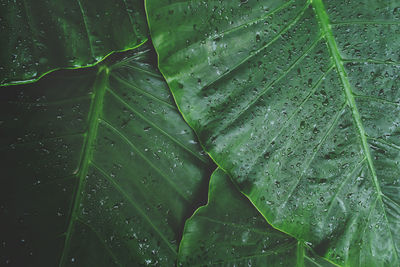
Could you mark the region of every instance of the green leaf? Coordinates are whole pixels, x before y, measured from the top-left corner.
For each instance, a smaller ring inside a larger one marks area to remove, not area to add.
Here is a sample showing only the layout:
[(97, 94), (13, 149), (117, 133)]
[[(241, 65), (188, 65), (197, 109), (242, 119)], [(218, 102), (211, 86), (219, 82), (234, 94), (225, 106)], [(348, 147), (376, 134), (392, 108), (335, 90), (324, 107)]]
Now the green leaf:
[(159, 57), (159, 65), (186, 120), (197, 133), (205, 149), (220, 167), (225, 170), (273, 226), (298, 238), (309, 242), (318, 253), (339, 264), (355, 266), (400, 266), (400, 84), (400, 10), (398, 1), (331, 0), (295, 1), (169, 1), (148, 0), (146, 5), (152, 38)]
[(132, 49), (147, 40), (147, 27), (142, 0), (118, 0), (100, 1), (66, 0), (36, 1), (32, 0), (14, 1), (1, 1), (0, 18), (1, 37), (0, 42), (0, 85), (9, 84), (31, 82), (36, 80), (51, 71), (61, 68), (75, 68), (91, 66), (97, 63), (112, 52)]
[(176, 260), (181, 232), (186, 218), (190, 216), (207, 188), (207, 181), (213, 166), (202, 152), (193, 133), (180, 116), (165, 82), (154, 66), (153, 53), (147, 48), (138, 48), (130, 57), (111, 65), (81, 70), (55, 72), (34, 84), (4, 88), (0, 97), (0, 145), (2, 176), (0, 180), (1, 197), (0, 215), (2, 223), (1, 248), (1, 264), (8, 263), (13, 266), (125, 266), (150, 265), (173, 266)]
[(209, 198), (207, 205), (199, 208), (190, 219), (186, 222), (183, 236), (179, 251), (179, 264), (185, 266), (209, 266), (213, 265), (222, 266), (317, 266), (336, 266), (315, 255), (304, 242), (299, 241), (271, 227), (249, 201), (234, 186), (227, 175), (218, 168), (213, 174), (210, 181)]

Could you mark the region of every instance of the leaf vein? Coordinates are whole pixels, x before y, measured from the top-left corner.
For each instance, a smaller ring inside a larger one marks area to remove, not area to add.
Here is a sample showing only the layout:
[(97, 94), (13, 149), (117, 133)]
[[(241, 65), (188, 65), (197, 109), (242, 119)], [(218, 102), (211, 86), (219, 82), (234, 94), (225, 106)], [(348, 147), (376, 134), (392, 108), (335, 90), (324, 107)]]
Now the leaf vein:
[(245, 63), (256, 56), (259, 53), (268, 47), (276, 41), (285, 33), (291, 29), (300, 19), (303, 15), (306, 9), (308, 8), (310, 0), (308, 0), (307, 3), (303, 9), (296, 15), (295, 19), (290, 22), (273, 38), (269, 42), (253, 52), (252, 53), (237, 64), (221, 75), (219, 76), (214, 80), (203, 86), (203, 90), (209, 87), (227, 76), (237, 69)]
[(83, 221), (82, 219), (78, 218), (76, 220), (84, 225), (93, 232), (103, 246), (113, 259), (116, 264), (117, 262), (117, 265), (122, 267), (122, 266), (114, 254), (109, 247), (101, 238), (99, 233), (89, 224)]
[(367, 137), (369, 138), (367, 139), (369, 139), (382, 144), (385, 145), (389, 146), (394, 149), (400, 151), (400, 146), (399, 146), (395, 144), (384, 140), (380, 138)]
[(73, 199), (73, 204), (70, 215), (69, 223), (67, 227), (66, 236), (59, 266), (64, 266), (67, 262), (65, 257), (71, 241), (71, 235), (75, 225), (75, 221), (78, 216), (79, 205), (80, 205), (81, 194), (86, 184), (85, 176), (87, 175), (88, 170), (91, 158), (93, 157), (93, 146), (97, 136), (98, 127), (100, 115), (102, 111), (104, 97), (106, 89), (106, 85), (108, 78), (108, 74), (107, 70), (102, 69), (99, 73), (94, 85), (94, 96), (91, 103), (88, 118), (88, 127), (81, 153), (80, 164), (76, 173), (79, 180)]
[(140, 151), (124, 134), (119, 131), (111, 124), (105, 120), (101, 118), (101, 122), (105, 125), (111, 130), (115, 133), (131, 147), (146, 163), (162, 177), (166, 180), (177, 193), (185, 200), (189, 202), (188, 198), (177, 188), (176, 184), (173, 183), (171, 179), (170, 179), (160, 170), (142, 153)]
[(85, 14), (85, 12), (82, 5), (80, 0), (76, 0), (79, 6), (82, 17), (84, 24), (88, 40), (89, 46), (91, 53), (92, 57), (95, 58), (93, 47), (92, 43), (93, 43), (90, 32), (88, 25), (87, 18)]
[(324, 32), (329, 50), (334, 61), (342, 83), (348, 103), (352, 111), (352, 115), (355, 122), (362, 145), (362, 149), (367, 159), (368, 164), (372, 177), (372, 181), (378, 194), (377, 198), (380, 202), (382, 206), (383, 212), (391, 239), (390, 241), (397, 263), (399, 260), (395, 244), (391, 231), (388, 225), (389, 223), (384, 205), (382, 199), (382, 191), (379, 183), (367, 140), (367, 136), (359, 113), (347, 74), (344, 67), (343, 62), (332, 31), (330, 21), (322, 0), (314, 0), (312, 3), (322, 32)]
[[(265, 88), (253, 99), (234, 117), (231, 119), (226, 123), (224, 123), (225, 126), (214, 133), (212, 137), (214, 136), (218, 136), (220, 132), (221, 132), (227, 127), (232, 124), (237, 120), (248, 110), (264, 95), (278, 82), (282, 79), (299, 63), (304, 59), (307, 55), (318, 43), (321, 39), (321, 37), (314, 41), (313, 43), (301, 56), (296, 59), (293, 63), (282, 75), (272, 82)], [(327, 74), (332, 68), (331, 66), (323, 75), (323, 76)]]
[(326, 131), (316, 147), (314, 152), (307, 162), (304, 167), (301, 175), (298, 179), (294, 186), (290, 189), (288, 196), (285, 201), (280, 205), (283, 209), (284, 207), (297, 187), (300, 183), (309, 167), (314, 159), (316, 155), (319, 151), (322, 145), (325, 141), (327, 137), (335, 126), (339, 119), (342, 114), (344, 107), (337, 112), (337, 113), (330, 127), (328, 127), (327, 131)]
[(372, 101), (379, 102), (392, 105), (400, 106), (400, 102), (396, 102), (380, 98), (372, 96), (361, 95), (357, 95), (355, 94), (354, 96), (355, 98), (371, 100)]
[(148, 223), (160, 237), (166, 244), (171, 251), (176, 255), (177, 255), (176, 249), (172, 247), (172, 246), (168, 240), (163, 233), (159, 231), (152, 221), (140, 207), (135, 203), (119, 185), (101, 168), (94, 162), (91, 162), (92, 167), (93, 166), (111, 183), (124, 197), (138, 212)]
[(341, 60), (345, 63), (368, 63), (372, 64), (389, 65), (400, 66), (400, 62), (398, 62), (390, 60), (371, 59), (367, 59), (361, 58), (359, 59), (343, 59)]
[(264, 235), (268, 235), (270, 234), (269, 232), (265, 232), (258, 230), (254, 228), (248, 228), (238, 224), (230, 222), (225, 222), (201, 215), (197, 214), (196, 216), (199, 218), (204, 218), (202, 219), (207, 220), (211, 222), (221, 224), (225, 226), (226, 225), (228, 225), (232, 227), (246, 230)]
[(122, 104), (137, 115), (144, 121), (156, 129), (172, 141), (185, 150), (204, 163), (207, 163), (207, 161), (195, 152), (190, 149), (183, 144), (165, 131), (155, 124), (148, 119), (135, 109), (126, 102), (116, 93), (111, 89), (109, 88), (108, 87), (108, 91)]
[(324, 78), (333, 68), (333, 66), (329, 69), (318, 78), (318, 80), (311, 89), (310, 93), (306, 96), (306, 97), (287, 120), (283, 123), (282, 127), (280, 128), (278, 132), (271, 140), (266, 143), (270, 145), (268, 145), (261, 153), (255, 157), (255, 161), (252, 164), (252, 166), (263, 156), (270, 146), (273, 141), (277, 139), (286, 128), (288, 123), (295, 117), (305, 104), (316, 90), (322, 82)]
[(400, 209), (400, 204), (395, 201), (391, 198), (385, 194), (382, 194), (383, 197), (387, 199), (387, 200), (391, 202)]
[(327, 213), (326, 211), (327, 216), (329, 216), (330, 211), (333, 206), (334, 202), (338, 195), (341, 191), (344, 186), (347, 182), (363, 163), (366, 159), (366, 157), (364, 157), (361, 161), (357, 163), (353, 169), (342, 182), (339, 186), (335, 193), (333, 197), (331, 198), (330, 203), (327, 209)]
[(400, 25), (400, 21), (389, 21), (379, 20), (371, 21), (353, 20), (355, 21), (350, 21), (332, 22), (329, 24), (334, 25), (339, 25), (337, 26), (344, 25), (364, 25), (362, 24), (369, 25), (371, 24), (376, 25)]
[(114, 78), (119, 82), (140, 93), (144, 95), (161, 103), (162, 104), (166, 105), (171, 108), (175, 110), (177, 110), (175, 106), (171, 104), (166, 101), (161, 99), (146, 91), (130, 83), (124, 79), (119, 76), (115, 74), (112, 74), (110, 75)]

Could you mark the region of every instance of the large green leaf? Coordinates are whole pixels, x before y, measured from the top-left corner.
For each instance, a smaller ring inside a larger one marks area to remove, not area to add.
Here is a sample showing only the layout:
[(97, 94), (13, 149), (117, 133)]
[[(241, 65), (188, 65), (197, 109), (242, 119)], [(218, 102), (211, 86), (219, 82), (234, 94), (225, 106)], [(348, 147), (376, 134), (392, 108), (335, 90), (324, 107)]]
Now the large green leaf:
[(186, 222), (183, 236), (179, 251), (179, 264), (185, 266), (209, 266), (213, 265), (222, 266), (296, 266), (300, 267), (307, 266), (336, 266), (315, 255), (304, 242), (299, 241), (271, 227), (249, 201), (237, 190), (228, 177), (222, 170), (218, 169), (213, 174), (210, 181), (209, 198), (207, 205), (198, 209), (190, 219)]
[(306, 1), (261, 0), (257, 1), (175, 1), (148, 0), (146, 5), (152, 38), (159, 56), (159, 66), (167, 81), (185, 118), (197, 133), (207, 152), (228, 173), (274, 227), (306, 241), (320, 254), (339, 264), (358, 266), (396, 266), (400, 265), (400, 62), (400, 2), (396, 0)]
[(86, 0), (78, 0), (74, 1), (66, 0), (23, 0), (19, 1), (7, 0), (0, 0), (0, 45), (1, 49), (0, 56), (0, 84), (8, 84), (34, 81), (50, 71), (60, 68), (75, 68), (93, 65), (112, 52), (133, 48), (147, 40), (147, 27), (142, 0), (110, 0), (106, 1)]
[(2, 265), (8, 263), (13, 266), (126, 266), (149, 265), (172, 266), (176, 260), (178, 245), (185, 220), (199, 204), (199, 197), (207, 191), (207, 182), (212, 166), (197, 144), (195, 135), (182, 119), (175, 106), (166, 84), (154, 65), (151, 50), (139, 49), (128, 58), (115, 64), (82, 70), (56, 72), (45, 77), (35, 84), (2, 88), (0, 111), (1, 196), (0, 214), (2, 227), (0, 256)]

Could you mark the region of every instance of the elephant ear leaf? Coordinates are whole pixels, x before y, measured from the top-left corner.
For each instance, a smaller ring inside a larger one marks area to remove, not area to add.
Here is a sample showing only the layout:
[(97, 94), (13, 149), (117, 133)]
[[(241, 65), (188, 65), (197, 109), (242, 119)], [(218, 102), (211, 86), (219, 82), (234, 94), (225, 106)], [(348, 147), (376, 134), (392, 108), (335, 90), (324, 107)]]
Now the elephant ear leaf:
[(97, 63), (110, 53), (133, 48), (147, 40), (147, 27), (144, 10), (143, 1), (137, 0), (86, 1), (80, 0), (73, 1), (67, 0), (44, 1), (26, 0), (22, 1), (2, 1), (0, 11), (0, 26), (1, 32), (0, 45), (1, 49), (0, 56), (0, 85), (31, 82), (36, 80), (51, 71), (61, 68), (76, 68), (90, 66)]
[(398, 1), (331, 0), (293, 1), (170, 1), (148, 0), (146, 6), (152, 38), (159, 57), (159, 65), (186, 120), (197, 133), (205, 149), (222, 169), (228, 173), (240, 189), (254, 204), (273, 226), (301, 240), (305, 240), (317, 253), (338, 264), (354, 266), (400, 266), (400, 77), (400, 10)]
[(48, 75), (36, 83), (4, 88), (0, 98), (0, 150), (2, 155), (0, 189), (2, 226), (6, 229), (1, 235), (2, 245), (0, 252), (2, 261), (15, 266), (136, 266), (150, 264), (168, 266), (175, 264), (182, 227), (186, 219), (198, 205), (199, 198), (206, 189), (209, 176), (213, 166), (202, 152), (193, 133), (183, 120), (175, 106), (167, 86), (154, 64), (153, 51), (144, 47), (130, 52), (130, 56), (121, 61), (96, 68), (58, 71)]
[(179, 251), (179, 265), (184, 266), (214, 266), (295, 266), (299, 267), (308, 266), (331, 266), (335, 265), (315, 255), (305, 243), (297, 240), (271, 227), (249, 201), (235, 187), (230, 179), (221, 169), (217, 169), (211, 177), (209, 191), (209, 200), (206, 206), (200, 207), (186, 223), (182, 240)]

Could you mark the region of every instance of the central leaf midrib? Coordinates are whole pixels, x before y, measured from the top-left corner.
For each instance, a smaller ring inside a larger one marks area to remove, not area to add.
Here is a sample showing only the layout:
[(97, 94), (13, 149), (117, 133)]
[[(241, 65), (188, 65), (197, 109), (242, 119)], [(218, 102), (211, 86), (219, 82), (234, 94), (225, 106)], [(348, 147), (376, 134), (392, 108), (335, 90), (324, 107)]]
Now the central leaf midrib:
[(379, 184), (369, 148), (365, 131), (355, 100), (348, 77), (343, 64), (337, 44), (332, 32), (331, 27), (328, 16), (321, 0), (314, 0), (312, 3), (319, 23), (323, 32), (325, 36), (330, 53), (334, 60), (336, 68), (340, 77), (344, 89), (348, 104), (351, 109), (353, 118), (356, 124), (362, 144), (363, 150), (367, 159), (368, 164), (373, 177), (373, 181), (376, 188), (378, 192), (378, 194), (382, 194)]
[(64, 266), (66, 263), (66, 257), (71, 240), (71, 236), (77, 219), (83, 190), (85, 186), (86, 176), (88, 172), (89, 166), (93, 156), (93, 148), (97, 135), (100, 115), (103, 107), (103, 103), (109, 71), (107, 68), (100, 68), (95, 82), (93, 86), (94, 89), (93, 98), (90, 111), (88, 117), (88, 126), (82, 151), (77, 178), (79, 179), (77, 189), (74, 198), (69, 223), (67, 228), (66, 235), (59, 266)]
[(297, 243), (297, 256), (296, 267), (304, 267), (304, 262), (305, 250), (303, 241), (299, 240)]
[[(379, 183), (369, 147), (366, 134), (359, 111), (358, 110), (348, 77), (334, 36), (331, 27), (328, 15), (323, 3), (322, 0), (313, 0), (312, 5), (316, 14), (316, 17), (320, 26), (321, 30), (325, 36), (327, 44), (339, 75), (344, 89), (348, 104), (351, 110), (353, 118), (356, 124), (362, 145), (362, 149), (367, 160), (368, 166), (372, 176), (373, 183), (377, 192), (377, 199), (381, 202), (385, 219), (387, 223), (389, 223), (387, 218), (385, 209), (382, 198), (383, 194)], [(389, 228), (389, 232), (394, 253), (396, 260), (398, 259), (392, 235)]]
[[(68, 260), (67, 258), (69, 251), (73, 233), (77, 221), (80, 221), (79, 216), (80, 205), (82, 201), (82, 193), (85, 189), (86, 179), (90, 166), (94, 167), (98, 170), (102, 170), (93, 161), (93, 156), (94, 148), (97, 137), (99, 125), (103, 122), (112, 127), (109, 123), (102, 118), (103, 103), (107, 92), (110, 92), (122, 102), (125, 106), (130, 107), (127, 103), (123, 101), (120, 97), (107, 86), (111, 73), (110, 68), (103, 66), (98, 71), (93, 87), (92, 99), (88, 116), (88, 123), (83, 146), (81, 152), (78, 169), (75, 176), (78, 180), (78, 184), (74, 193), (68, 225), (65, 234), (65, 239), (59, 263), (59, 266), (65, 266)], [(172, 252), (176, 254), (175, 250), (171, 245), (167, 238), (150, 222), (155, 231), (160, 234), (161, 239), (165, 242)], [(157, 170), (159, 174), (167, 180), (170, 181), (165, 175), (146, 158), (141, 153), (141, 157), (146, 160), (149, 165)], [(132, 146), (135, 147), (127, 138), (114, 128), (112, 129)], [(188, 201), (187, 197), (171, 182), (178, 193), (184, 200)], [(201, 158), (188, 148), (181, 144), (184, 149), (188, 150), (204, 162), (206, 161)], [(139, 212), (145, 219), (150, 220), (140, 209)], [(155, 127), (152, 122), (145, 118), (140, 114), (141, 118), (152, 124)], [(118, 190), (123, 190), (114, 183), (111, 184)], [(179, 142), (169, 135), (167, 135), (172, 141)], [(133, 204), (134, 204), (130, 198), (126, 198)], [(164, 131), (162, 129), (157, 127), (160, 131)], [(101, 174), (106, 174), (103, 170)], [(140, 151), (136, 149), (139, 154)]]

